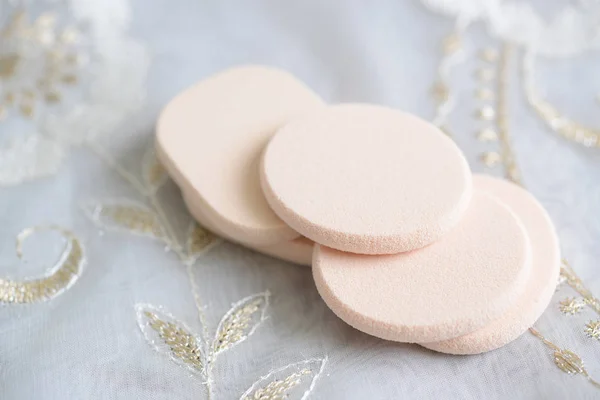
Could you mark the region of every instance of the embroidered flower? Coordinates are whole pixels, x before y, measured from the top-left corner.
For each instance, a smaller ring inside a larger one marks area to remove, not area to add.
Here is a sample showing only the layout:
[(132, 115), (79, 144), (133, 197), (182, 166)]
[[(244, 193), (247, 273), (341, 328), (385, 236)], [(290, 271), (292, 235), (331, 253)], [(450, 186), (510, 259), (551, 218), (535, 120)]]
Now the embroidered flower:
[[(0, 137), (0, 154), (9, 154), (21, 149), (20, 156), (0, 163), (0, 186), (13, 185), (55, 173), (71, 146), (90, 143), (120, 130), (116, 129), (143, 104), (145, 78), (150, 63), (146, 47), (126, 35), (129, 8), (117, 0), (106, 0), (99, 3), (77, 0), (69, 0), (56, 4), (48, 11), (35, 15), (28, 9), (8, 9), (7, 17), (0, 26), (0, 120), (6, 120), (1, 126), (6, 130)], [(9, 123), (18, 125), (18, 129), (7, 128)], [(23, 122), (27, 127), (25, 136), (22, 128)], [(85, 69), (80, 67), (90, 59)], [(85, 30), (77, 29), (86, 26)]]
[(76, 84), (78, 80), (78, 66), (83, 59), (82, 51), (75, 46), (79, 33), (75, 28), (58, 26), (55, 13), (44, 13), (32, 21), (24, 11), (16, 11), (1, 31), (0, 36), (0, 117), (6, 117), (11, 109), (16, 109), (24, 118), (33, 118), (40, 104), (51, 105), (61, 101), (63, 86)]

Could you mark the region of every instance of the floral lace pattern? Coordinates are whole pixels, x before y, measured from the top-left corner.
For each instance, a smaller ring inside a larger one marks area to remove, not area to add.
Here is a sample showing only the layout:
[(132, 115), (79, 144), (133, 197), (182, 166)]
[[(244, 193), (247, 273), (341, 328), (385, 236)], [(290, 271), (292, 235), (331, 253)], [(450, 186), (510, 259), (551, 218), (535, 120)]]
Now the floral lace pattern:
[[(61, 19), (51, 3), (39, 3), (45, 11), (33, 18), (27, 8), (22, 8), (16, 5), (6, 10), (9, 18), (0, 34), (3, 40), (0, 46), (0, 116), (8, 124), (19, 123), (19, 116), (26, 118), (28, 135), (0, 139), (0, 167), (0, 186), (12, 185), (50, 175), (56, 173), (71, 146), (102, 140), (114, 133), (122, 123), (143, 105), (144, 83), (150, 60), (144, 46), (127, 36), (125, 21), (129, 19), (129, 9), (115, 0), (109, 0), (98, 6), (79, 0), (70, 0), (65, 4), (71, 12)], [(111, 18), (103, 18), (108, 12)]]
[(485, 23), (492, 36), (504, 41), (517, 43), (540, 54), (548, 56), (561, 57), (571, 56), (587, 50), (600, 48), (600, 35), (598, 35), (598, 27), (600, 23), (600, 5), (596, 2), (567, 2), (561, 6), (557, 6), (554, 15), (547, 19), (543, 13), (548, 7), (547, 2), (542, 1), (464, 0), (421, 0), (425, 5), (434, 11), (443, 13), (454, 17), (459, 25), (465, 26), (473, 22), (481, 20)]
[[(596, 397), (600, 372), (600, 324), (595, 296), (598, 290), (594, 248), (600, 227), (594, 219), (600, 193), (591, 168), (598, 166), (594, 148), (568, 144), (537, 114), (533, 104), (544, 101), (565, 116), (569, 107), (544, 91), (549, 76), (541, 74), (545, 62), (569, 62), (598, 49), (598, 5), (589, 1), (554, 2), (518, 1), (422, 0), (426, 6), (447, 16), (451, 24), (423, 9), (395, 2), (354, 13), (345, 4), (330, 15), (327, 7), (315, 4), (320, 14), (296, 5), (237, 4), (235, 11), (222, 4), (208, 9), (188, 0), (187, 8), (120, 0), (13, 0), (0, 4), (0, 138), (0, 208), (4, 211), (0, 259), (0, 365), (0, 386), (6, 398), (66, 397), (75, 398), (342, 399), (377, 397), (435, 398), (466, 397)], [(233, 63), (247, 61), (251, 53), (264, 55), (257, 62), (282, 64), (334, 101), (359, 100), (415, 105), (411, 111), (426, 114), (464, 149), (473, 169), (520, 180), (545, 204), (557, 223), (565, 254), (574, 267), (564, 264), (559, 287), (546, 312), (527, 334), (501, 349), (476, 357), (453, 357), (426, 351), (418, 346), (386, 342), (364, 335), (340, 321), (322, 304), (309, 272), (226, 242), (193, 221), (184, 208), (179, 191), (157, 161), (152, 144), (152, 129), (159, 108), (173, 95), (198, 78)], [(519, 74), (526, 54), (536, 58), (535, 97), (531, 103)], [(427, 32), (404, 41), (402, 34), (419, 32), (426, 19)], [(581, 125), (595, 132), (593, 118)], [(271, 55), (269, 48), (289, 50)], [(15, 253), (12, 239), (20, 231)], [(231, 17), (245, 14), (244, 23)], [(405, 51), (415, 55), (407, 64)]]

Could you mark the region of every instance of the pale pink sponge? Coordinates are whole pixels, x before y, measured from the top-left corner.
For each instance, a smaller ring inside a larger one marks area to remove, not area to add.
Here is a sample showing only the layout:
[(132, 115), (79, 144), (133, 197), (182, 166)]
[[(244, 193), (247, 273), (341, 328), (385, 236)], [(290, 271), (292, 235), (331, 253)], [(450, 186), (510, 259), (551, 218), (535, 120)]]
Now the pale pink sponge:
[[(238, 243), (247, 247), (267, 255), (297, 264), (301, 265), (310, 266), (312, 261), (313, 242), (303, 237), (281, 242), (268, 246), (252, 246), (242, 243)], [(209, 215), (205, 213), (202, 207), (194, 199), (193, 195), (182, 192), (184, 201), (192, 216), (204, 227), (227, 240), (236, 241), (224, 233), (216, 224), (217, 222), (211, 219)]]
[(245, 66), (230, 69), (204, 80), (181, 93), (168, 104), (161, 114), (157, 126), (157, 140), (156, 145), (158, 156), (173, 178), (183, 190), (194, 196), (194, 200), (200, 202), (205, 213), (218, 223), (218, 227), (232, 239), (253, 246), (268, 246), (301, 236), (278, 218), (269, 207), (260, 189), (259, 172), (260, 156), (265, 145), (278, 128), (292, 119), (324, 107), (323, 101), (313, 92), (287, 72), (273, 68), (258, 66)]
[(314, 242), (304, 237), (300, 237), (289, 241), (282, 242), (269, 246), (255, 247), (254, 250), (264, 254), (300, 265), (311, 266), (312, 262), (312, 255), (314, 246)]
[(484, 191), (494, 196), (510, 208), (520, 219), (529, 235), (532, 251), (532, 271), (530, 275), (524, 292), (515, 303), (505, 313), (482, 328), (471, 333), (441, 342), (427, 343), (421, 345), (430, 349), (446, 353), (457, 354), (475, 354), (493, 350), (505, 345), (518, 337), (533, 325), (547, 307), (555, 290), (560, 270), (560, 253), (558, 239), (553, 225), (546, 211), (532, 195), (520, 187), (507, 181), (483, 175), (474, 175), (474, 188)]
[(499, 317), (519, 299), (529, 278), (531, 259), (529, 240), (523, 226), (511, 211), (494, 198), (479, 191), (475, 191), (470, 206), (458, 226), (438, 241), (420, 250), (392, 255), (360, 255), (347, 253), (317, 245), (313, 257), (313, 274), (319, 293), (329, 307), (344, 321), (363, 332), (385, 339), (404, 342), (425, 342), (440, 341), (466, 334), (482, 327)]
[(456, 145), (434, 126), (412, 115), (381, 106), (361, 104), (347, 104), (328, 107), (292, 121), (277, 132), (266, 147), (262, 162), (261, 175), (262, 188), (269, 203), (277, 215), (295, 230), (318, 243), (343, 251), (365, 254), (390, 254), (421, 248), (437, 240), (453, 228), (462, 217), (471, 197), (472, 179), (466, 160)]
[(555, 289), (560, 267), (560, 251), (554, 227), (543, 207), (526, 190), (504, 180), (481, 175), (472, 176), (465, 158), (457, 145), (433, 125), (407, 113), (377, 105), (357, 104), (326, 106), (318, 96), (287, 72), (263, 66), (242, 66), (216, 74), (181, 93), (166, 106), (158, 120), (156, 146), (158, 157), (181, 189), (189, 211), (199, 223), (220, 236), (266, 254), (303, 265), (313, 265), (313, 276), (319, 293), (329, 307), (344, 321), (363, 332), (388, 340), (416, 343), (433, 350), (454, 354), (475, 354), (502, 347), (526, 331), (545, 310)]

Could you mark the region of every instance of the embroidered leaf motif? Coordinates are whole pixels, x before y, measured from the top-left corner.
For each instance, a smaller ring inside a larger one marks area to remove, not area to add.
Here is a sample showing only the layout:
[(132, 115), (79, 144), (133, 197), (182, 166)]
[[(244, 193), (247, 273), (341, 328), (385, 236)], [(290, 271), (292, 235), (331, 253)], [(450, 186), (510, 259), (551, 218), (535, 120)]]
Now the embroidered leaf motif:
[(275, 380), (271, 382), (266, 386), (257, 390), (254, 393), (251, 398), (256, 399), (267, 400), (284, 399), (288, 395), (290, 390), (298, 385), (301, 381), (301, 377), (304, 375), (310, 374), (310, 370), (304, 369), (294, 373), (282, 380)]
[(177, 320), (171, 315), (154, 306), (139, 304), (136, 307), (138, 325), (143, 333), (148, 343), (159, 353), (168, 355), (171, 359), (181, 366), (185, 367), (196, 373), (204, 373), (204, 367), (202, 347), (202, 340), (181, 322)]
[(221, 242), (221, 239), (212, 233), (196, 223), (192, 221), (189, 231), (186, 244), (187, 254), (189, 258), (188, 262), (192, 264), (203, 254)]
[(560, 302), (559, 308), (562, 313), (566, 315), (574, 315), (581, 312), (585, 306), (585, 301), (581, 298), (576, 298), (568, 297)]
[(220, 322), (217, 329), (216, 336), (213, 343), (213, 353), (217, 354), (222, 351), (226, 350), (243, 341), (253, 333), (262, 322), (266, 319), (265, 314), (268, 305), (270, 293), (267, 291), (247, 297), (236, 303), (232, 307), (224, 316)]
[(240, 400), (281, 400), (291, 398), (303, 400), (307, 399), (313, 390), (315, 385), (325, 366), (327, 358), (321, 359), (311, 359), (289, 365), (262, 377), (249, 388), (240, 398)]
[(565, 372), (569, 374), (578, 374), (585, 373), (585, 368), (584, 368), (582, 359), (574, 353), (565, 349), (554, 351), (554, 361), (558, 368)]
[(166, 171), (162, 164), (157, 160), (155, 149), (151, 146), (146, 152), (143, 158), (142, 165), (142, 171), (145, 185), (153, 192), (160, 188), (167, 180), (168, 176)]
[(92, 220), (99, 226), (109, 229), (123, 229), (135, 234), (152, 237), (158, 239), (163, 238), (163, 231), (156, 215), (148, 208), (140, 204), (125, 200), (120, 202), (108, 202), (104, 204), (92, 204), (84, 208)]
[(67, 241), (67, 245), (56, 265), (43, 277), (20, 281), (3, 279), (0, 279), (0, 303), (30, 303), (49, 300), (68, 289), (77, 280), (81, 273), (84, 262), (84, 258), (83, 249), (79, 241), (72, 232), (56, 226), (41, 226), (24, 230), (17, 237), (17, 244), (16, 251), (19, 258), (22, 258), (22, 244), (26, 238), (33, 234), (42, 230), (51, 230), (59, 232)]
[(600, 341), (600, 320), (596, 320), (594, 321), (590, 321), (586, 324), (585, 331), (585, 332), (588, 337), (596, 339)]

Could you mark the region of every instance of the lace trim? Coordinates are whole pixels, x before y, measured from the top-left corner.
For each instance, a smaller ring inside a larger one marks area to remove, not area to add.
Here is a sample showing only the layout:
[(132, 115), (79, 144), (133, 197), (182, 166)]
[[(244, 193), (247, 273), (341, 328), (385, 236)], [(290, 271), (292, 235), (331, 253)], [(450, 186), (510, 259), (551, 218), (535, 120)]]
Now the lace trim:
[(461, 26), (465, 26), (472, 22), (483, 20), (492, 36), (502, 41), (512, 42), (533, 50), (537, 53), (548, 56), (561, 57), (567, 57), (594, 48), (600, 48), (600, 33), (597, 28), (600, 24), (600, 2), (581, 2), (577, 5), (571, 4), (566, 5), (549, 21), (545, 20), (535, 7), (527, 1), (487, 0), (421, 0), (424, 5), (433, 11), (451, 16), (456, 19)]

